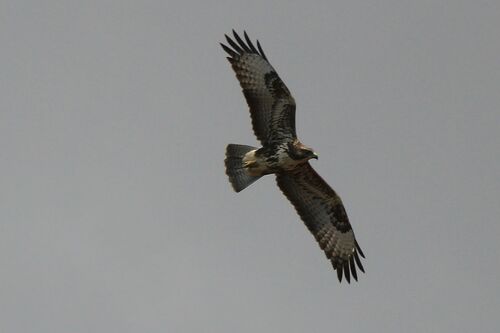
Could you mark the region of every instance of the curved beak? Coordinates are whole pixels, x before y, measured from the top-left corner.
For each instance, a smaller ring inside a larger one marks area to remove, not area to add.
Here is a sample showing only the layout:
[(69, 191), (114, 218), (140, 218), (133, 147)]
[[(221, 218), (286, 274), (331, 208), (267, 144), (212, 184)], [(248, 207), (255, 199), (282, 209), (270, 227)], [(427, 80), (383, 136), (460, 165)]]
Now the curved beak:
[(312, 158), (318, 160), (318, 156), (314, 151), (312, 157)]

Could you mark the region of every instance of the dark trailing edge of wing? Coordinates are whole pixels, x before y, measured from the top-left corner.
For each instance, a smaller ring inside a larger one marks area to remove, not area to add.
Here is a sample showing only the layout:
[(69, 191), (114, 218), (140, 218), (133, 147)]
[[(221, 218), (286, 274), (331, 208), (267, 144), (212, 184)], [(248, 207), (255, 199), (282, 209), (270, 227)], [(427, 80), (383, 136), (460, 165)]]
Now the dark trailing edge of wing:
[(244, 30), (244, 41), (233, 29), (233, 35), (236, 42), (229, 36), (225, 35), (227, 42), (231, 47), (230, 47), (220, 42), (221, 47), (231, 56), (227, 58), (230, 62), (234, 59), (238, 59), (243, 53), (256, 54), (267, 60), (267, 58), (262, 49), (260, 44), (257, 39), (257, 49), (254, 45)]

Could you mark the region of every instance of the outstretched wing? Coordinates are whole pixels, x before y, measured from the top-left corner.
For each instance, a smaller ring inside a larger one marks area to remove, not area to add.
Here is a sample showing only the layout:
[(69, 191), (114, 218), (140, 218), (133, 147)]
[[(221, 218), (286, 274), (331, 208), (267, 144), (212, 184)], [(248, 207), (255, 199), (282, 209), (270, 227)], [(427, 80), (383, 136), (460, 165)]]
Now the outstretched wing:
[(356, 264), (364, 272), (359, 256), (365, 257), (356, 240), (340, 197), (334, 191), (314, 170), (308, 162), (290, 171), (277, 173), (277, 182), (279, 187), (295, 207), (299, 215), (316, 239), (337, 272), (339, 281), (341, 281), (343, 272), (346, 279), (350, 283), (350, 274), (357, 280)]
[(257, 49), (244, 31), (245, 42), (233, 29), (234, 40), (225, 35), (228, 43), (231, 47), (221, 44), (222, 48), (229, 54), (227, 58), (231, 64), (241, 85), (245, 97), (250, 109), (254, 133), (263, 145), (288, 139), (296, 138), (295, 121), (295, 102), (289, 91), (267, 59), (258, 41), (257, 40)]

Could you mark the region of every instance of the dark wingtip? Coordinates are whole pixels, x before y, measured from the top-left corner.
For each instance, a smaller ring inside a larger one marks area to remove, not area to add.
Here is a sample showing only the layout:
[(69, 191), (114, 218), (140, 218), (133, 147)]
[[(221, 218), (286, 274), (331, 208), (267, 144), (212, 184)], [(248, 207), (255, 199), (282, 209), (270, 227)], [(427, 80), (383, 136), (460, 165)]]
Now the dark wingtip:
[(356, 262), (356, 263), (362, 272), (365, 273), (364, 269), (358, 254), (356, 251), (354, 254), (354, 258)]
[(239, 45), (245, 52), (249, 53), (253, 52), (251, 50), (245, 43), (237, 33), (233, 30), (233, 33), (234, 37)]
[(335, 267), (334, 265), (334, 267), (337, 271), (337, 275), (339, 282), (342, 282), (342, 276), (343, 278), (342, 266), (338, 265), (340, 266)]
[(253, 53), (258, 54), (259, 54), (258, 50), (256, 49), (251, 40), (245, 30), (244, 33), (244, 37), (248, 45)]
[(358, 251), (363, 258), (365, 258), (365, 256), (359, 245), (357, 241), (356, 242), (355, 241), (356, 247)]
[(345, 277), (348, 283), (350, 284), (350, 275), (349, 264), (347, 260), (343, 263)]
[(358, 281), (357, 276), (356, 265), (355, 267), (354, 259), (352, 256), (349, 260), (350, 269), (353, 277), (356, 281)]
[(267, 57), (264, 52), (258, 40), (256, 41), (257, 47), (253, 44), (246, 31), (244, 29), (243, 34), (244, 40), (239, 36), (235, 29), (232, 29), (233, 38), (224, 33), (225, 38), (227, 42), (231, 48), (221, 43), (225, 51), (233, 57), (236, 55), (240, 56), (246, 53), (250, 53), (260, 55), (264, 60), (268, 61)]
[[(223, 43), (219, 43), (225, 52), (231, 56), (233, 58), (238, 57), (238, 54), (230, 48), (224, 44)], [(230, 59), (229, 57), (228, 59)]]
[(226, 41), (228, 42), (228, 43), (234, 50), (235, 51), (240, 54), (240, 55), (244, 53), (243, 49), (227, 35), (225, 34)]
[(257, 39), (257, 47), (259, 51), (261, 56), (266, 60), (268, 60), (261, 46), (259, 41)]

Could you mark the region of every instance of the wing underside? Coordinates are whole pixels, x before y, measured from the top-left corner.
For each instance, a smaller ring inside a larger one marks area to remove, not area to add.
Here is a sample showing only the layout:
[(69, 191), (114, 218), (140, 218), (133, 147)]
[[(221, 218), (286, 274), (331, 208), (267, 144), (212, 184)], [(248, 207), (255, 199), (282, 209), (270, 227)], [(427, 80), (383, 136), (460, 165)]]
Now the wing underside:
[(228, 46), (221, 43), (222, 48), (229, 54), (228, 59), (240, 83), (250, 111), (254, 133), (263, 144), (267, 144), (272, 141), (280, 141), (296, 137), (295, 128), (295, 102), (288, 89), (269, 62), (258, 40), (256, 48), (245, 31), (244, 36), (245, 41), (233, 30), (234, 40), (226, 35)]
[(344, 276), (349, 283), (351, 275), (357, 280), (357, 267), (364, 272), (360, 257), (364, 255), (356, 240), (340, 197), (333, 190), (314, 170), (308, 162), (293, 170), (277, 174), (277, 183), (281, 190), (294, 206), (302, 219), (317, 241), (337, 273), (340, 282)]

